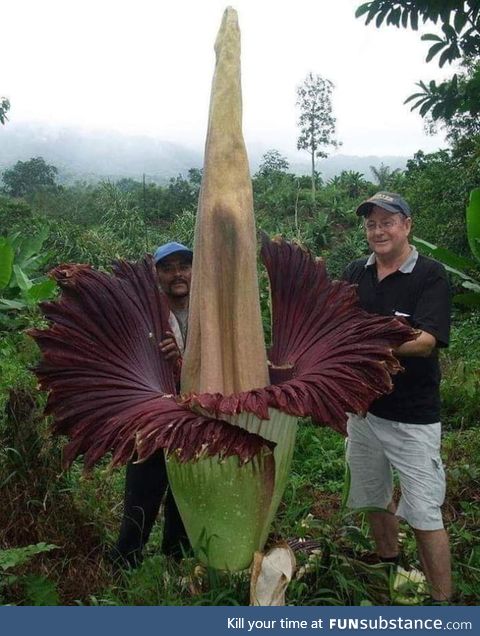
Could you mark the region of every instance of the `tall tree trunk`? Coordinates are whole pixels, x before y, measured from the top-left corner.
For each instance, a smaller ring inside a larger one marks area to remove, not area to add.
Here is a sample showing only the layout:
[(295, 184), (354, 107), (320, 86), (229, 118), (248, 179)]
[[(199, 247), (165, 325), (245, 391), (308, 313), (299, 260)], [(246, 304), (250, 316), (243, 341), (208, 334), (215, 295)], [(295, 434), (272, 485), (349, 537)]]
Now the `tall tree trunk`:
[(312, 145), (311, 152), (311, 169), (312, 191), (312, 201), (315, 202), (316, 193), (315, 182), (315, 149)]

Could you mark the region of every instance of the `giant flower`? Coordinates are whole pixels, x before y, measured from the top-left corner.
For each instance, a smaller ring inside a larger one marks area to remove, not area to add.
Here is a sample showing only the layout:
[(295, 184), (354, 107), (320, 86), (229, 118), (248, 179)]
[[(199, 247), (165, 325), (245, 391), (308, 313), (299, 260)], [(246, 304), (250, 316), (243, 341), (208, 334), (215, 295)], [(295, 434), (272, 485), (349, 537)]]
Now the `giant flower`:
[(329, 279), (323, 262), (301, 247), (278, 239), (262, 238), (261, 256), (270, 278), (272, 313), (272, 346), (265, 351), (259, 303), (252, 190), (241, 125), (240, 38), (235, 10), (226, 9), (216, 44), (217, 61), (212, 90), (204, 168), (195, 236), (188, 342), (183, 365), (180, 395), (176, 395), (172, 365), (161, 356), (158, 345), (168, 327), (169, 307), (157, 284), (153, 262), (149, 256), (137, 263), (116, 262), (110, 275), (85, 265), (61, 265), (51, 272), (62, 290), (59, 300), (41, 305), (50, 327), (31, 331), (44, 355), (36, 371), (42, 388), (49, 391), (47, 412), (54, 415), (54, 432), (70, 437), (64, 454), (67, 465), (82, 454), (87, 469), (109, 452), (114, 465), (145, 460), (160, 449), (166, 452), (170, 483), (191, 541), (199, 557), (214, 567), (232, 569), (248, 567), (255, 551), (262, 549), (287, 480), (298, 418), (307, 416), (344, 434), (347, 412), (363, 412), (373, 400), (392, 388), (391, 375), (402, 369), (391, 350), (416, 335), (396, 318), (369, 315), (359, 307), (354, 286)]

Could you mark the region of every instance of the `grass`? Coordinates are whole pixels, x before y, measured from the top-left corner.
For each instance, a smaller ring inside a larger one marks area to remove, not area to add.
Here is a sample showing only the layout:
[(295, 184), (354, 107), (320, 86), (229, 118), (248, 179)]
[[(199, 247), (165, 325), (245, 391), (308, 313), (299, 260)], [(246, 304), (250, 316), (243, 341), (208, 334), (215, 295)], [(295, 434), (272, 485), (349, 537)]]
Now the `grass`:
[[(40, 576), (54, 584), (60, 604), (106, 605), (248, 605), (249, 578), (247, 573), (231, 574), (205, 570), (192, 558), (177, 563), (159, 554), (161, 522), (157, 524), (145, 553), (145, 561), (139, 569), (129, 572), (113, 571), (104, 559), (104, 549), (113, 539), (119, 524), (123, 482), (122, 471), (110, 472), (104, 466), (97, 469), (87, 478), (83, 477), (80, 465), (75, 465), (67, 474), (51, 482), (46, 492), (25, 494), (25, 482), (19, 482), (17, 489), (9, 486), (10, 503), (3, 509), (1, 523), (7, 529), (0, 548), (47, 542), (59, 548), (36, 556), (17, 571), (25, 577)], [(316, 428), (306, 421), (300, 431), (290, 481), (270, 538), (271, 544), (280, 538), (300, 537), (316, 541), (317, 549), (313, 555), (297, 552), (299, 573), (287, 590), (287, 603), (295, 605), (331, 605), (390, 604), (388, 568), (367, 566), (364, 558), (372, 549), (363, 515), (347, 515), (341, 508), (344, 463), (342, 438), (330, 430)], [(480, 516), (478, 502), (480, 490), (480, 438), (475, 429), (449, 432), (444, 439), (444, 459), (447, 467), (449, 487), (444, 511), (449, 530), (454, 558), (454, 575), (458, 604), (472, 604), (477, 601), (480, 582)], [(413, 538), (406, 525), (403, 529), (403, 549), (405, 561), (418, 568)], [(25, 590), (18, 583), (3, 591), (6, 602), (25, 603)], [(29, 499), (43, 494), (43, 501)]]

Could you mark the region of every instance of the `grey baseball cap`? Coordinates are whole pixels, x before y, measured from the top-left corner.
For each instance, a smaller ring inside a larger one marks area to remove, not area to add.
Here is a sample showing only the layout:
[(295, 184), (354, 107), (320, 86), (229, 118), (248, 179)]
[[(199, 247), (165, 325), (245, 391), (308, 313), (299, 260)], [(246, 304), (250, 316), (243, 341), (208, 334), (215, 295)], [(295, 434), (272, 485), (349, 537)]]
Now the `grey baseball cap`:
[(360, 204), (355, 213), (360, 216), (365, 216), (369, 214), (373, 206), (377, 206), (391, 213), (401, 213), (407, 217), (411, 217), (411, 213), (410, 208), (406, 201), (398, 194), (389, 192), (382, 191), (375, 194), (364, 202)]

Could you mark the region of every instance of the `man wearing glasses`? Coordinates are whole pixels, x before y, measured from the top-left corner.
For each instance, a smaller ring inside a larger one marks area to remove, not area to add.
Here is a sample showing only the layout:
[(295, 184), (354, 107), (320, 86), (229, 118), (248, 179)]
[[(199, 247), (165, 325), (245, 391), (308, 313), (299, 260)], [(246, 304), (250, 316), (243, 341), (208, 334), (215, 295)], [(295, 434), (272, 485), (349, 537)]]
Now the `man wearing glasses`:
[[(407, 202), (396, 193), (379, 192), (359, 206), (357, 214), (363, 217), (367, 240), (372, 252), (370, 256), (350, 263), (343, 275), (344, 280), (357, 285), (360, 304), (367, 312), (404, 317), (419, 333), (417, 339), (401, 345), (395, 352), (405, 370), (393, 378), (393, 392), (374, 401), (365, 416), (351, 415), (348, 422), (347, 459), (351, 473), (351, 487), (348, 504), (352, 508), (377, 508), (385, 511), (369, 512), (369, 521), (379, 560), (384, 562), (399, 563), (398, 518), (404, 518), (414, 530), (420, 561), (430, 588), (432, 603), (449, 601), (452, 592), (449, 541), (443, 526), (441, 508), (445, 493), (445, 477), (440, 454), (440, 373), (437, 348), (448, 346), (450, 322), (450, 293), (445, 269), (436, 261), (418, 253), (408, 240), (411, 229), (411, 213)], [(398, 474), (402, 495), (397, 505), (393, 502), (392, 468)]]
[[(164, 514), (165, 521), (161, 552), (178, 560), (190, 547), (184, 526), (169, 486), (163, 451), (159, 451), (142, 463), (131, 462), (127, 465), (124, 501), (124, 511), (118, 541), (110, 555), (110, 560), (121, 566), (135, 567), (141, 563), (143, 547), (148, 540), (162, 501), (165, 495)], [(158, 247), (154, 254), (154, 258), (159, 286), (165, 294), (170, 310), (169, 324), (171, 331), (167, 331), (164, 338), (160, 343), (160, 349), (163, 355), (173, 363), (178, 380), (180, 375), (180, 364), (186, 342), (189, 299), (193, 253), (188, 247), (176, 242), (170, 242)]]

